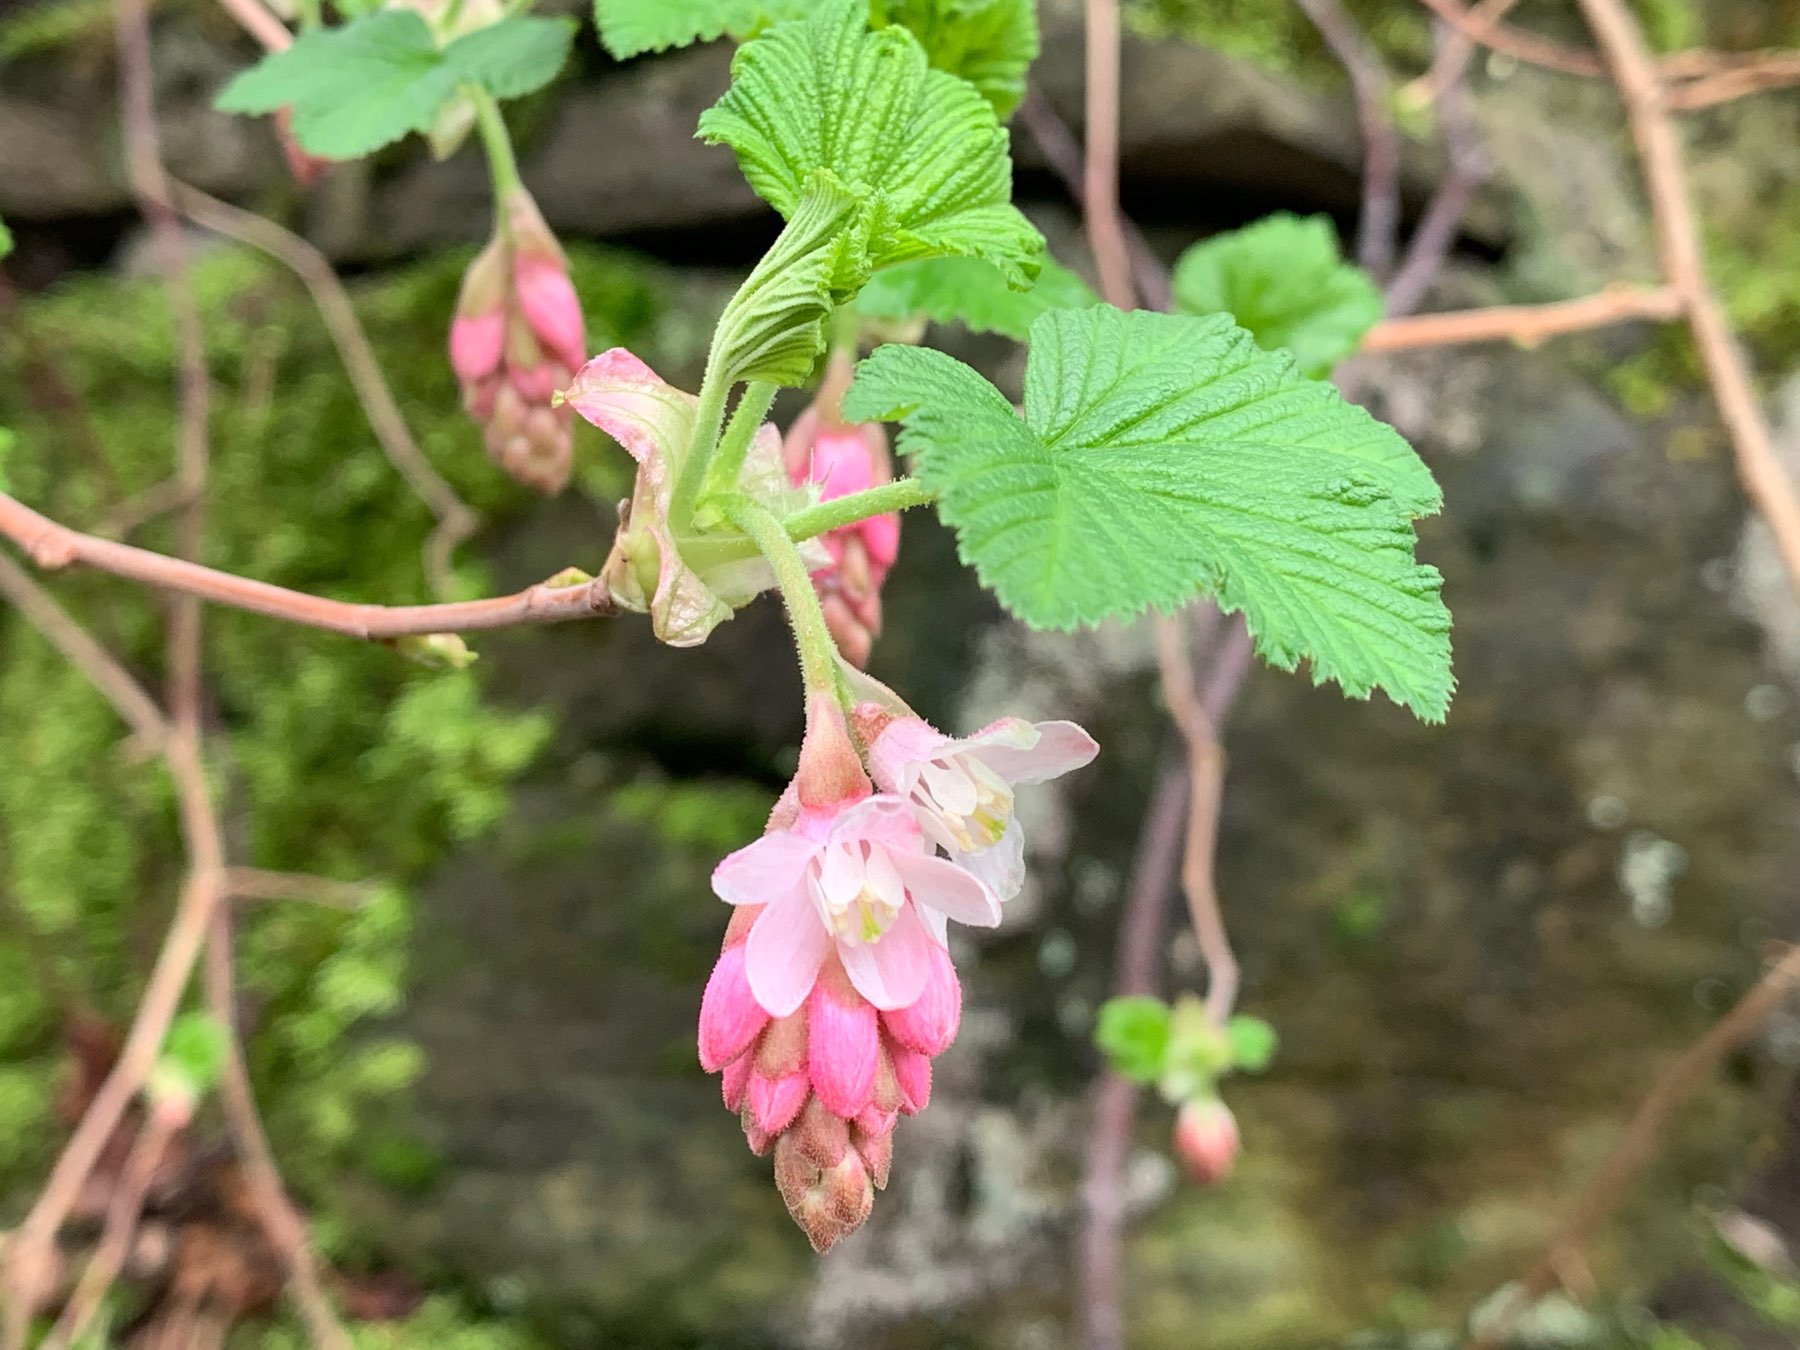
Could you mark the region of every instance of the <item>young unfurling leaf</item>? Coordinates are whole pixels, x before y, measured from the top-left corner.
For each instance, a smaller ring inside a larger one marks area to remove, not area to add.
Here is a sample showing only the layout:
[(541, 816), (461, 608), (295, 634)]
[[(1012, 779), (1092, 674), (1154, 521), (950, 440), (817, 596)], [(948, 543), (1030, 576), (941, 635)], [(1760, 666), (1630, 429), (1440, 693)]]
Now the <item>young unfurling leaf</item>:
[(778, 25), (737, 52), (730, 91), (700, 119), (702, 139), (731, 146), (754, 190), (786, 217), (791, 217), (815, 172), (825, 170), (878, 214), (867, 244), (868, 264), (875, 268), (921, 258), (960, 256), (983, 258), (999, 269), (1010, 285), (1024, 288), (1037, 273), (1043, 239), (1011, 202), (1009, 139), (988, 103), (966, 82), (929, 66), (921, 43), (903, 26), (868, 31), (868, 0), (820, 0), (816, 13)]
[(412, 10), (382, 10), (340, 27), (303, 33), (286, 51), (272, 53), (228, 84), (214, 102), (222, 111), (253, 114), (292, 108), (292, 133), (306, 151), (327, 159), (353, 159), (415, 132), (428, 130), (440, 108), (465, 84), (477, 85), (497, 98), (517, 98), (546, 84), (564, 64), (574, 29), (566, 20), (516, 16), (458, 38), (440, 49), (426, 21)]
[(1173, 288), (1177, 309), (1190, 314), (1228, 313), (1266, 350), (1291, 350), (1303, 374), (1321, 378), (1353, 351), (1384, 312), (1380, 291), (1365, 272), (1341, 259), (1335, 230), (1327, 216), (1304, 218), (1280, 212), (1237, 231), (1203, 241), (1186, 250), (1173, 273)]
[(1099, 299), (1077, 274), (1046, 257), (1034, 286), (1025, 292), (1012, 289), (996, 268), (977, 259), (953, 258), (923, 260), (887, 268), (875, 274), (857, 297), (856, 308), (864, 317), (901, 322), (919, 317), (942, 324), (959, 323), (974, 332), (995, 333), (1023, 342), (1036, 318), (1049, 310), (1092, 307)]
[(1024, 96), (1026, 71), (1039, 52), (1040, 41), (1034, 0), (874, 0), (875, 22), (904, 25), (918, 37), (932, 67), (966, 79), (991, 103), (1001, 121), (1010, 117)]
[(1451, 693), (1449, 626), (1436, 569), (1415, 563), (1413, 519), (1437, 511), (1441, 496), (1428, 470), (1401, 437), (1324, 384), (1301, 377), (1288, 356), (1266, 353), (1227, 318), (1128, 313), (1102, 307), (1049, 312), (1032, 326), (1023, 418), (980, 374), (941, 352), (887, 345), (864, 362), (844, 403), (847, 418), (904, 422), (899, 448), (914, 457), (916, 474), (940, 493), (940, 513), (958, 532), (960, 552), (1011, 611), (1037, 627), (1066, 628), (1214, 595), (1226, 610), (1243, 612), (1262, 656), (1286, 670), (1310, 658), (1315, 680), (1333, 679), (1358, 698), (1379, 687), (1429, 721), (1442, 720)]
[(1172, 1037), (1169, 1005), (1158, 999), (1144, 996), (1123, 996), (1110, 999), (1100, 1008), (1094, 1035), (1095, 1042), (1117, 1073), (1136, 1082), (1154, 1083), (1163, 1073)]
[(13, 242), (12, 237), (4, 222), (0, 220), (0, 259), (4, 259), (13, 250)]

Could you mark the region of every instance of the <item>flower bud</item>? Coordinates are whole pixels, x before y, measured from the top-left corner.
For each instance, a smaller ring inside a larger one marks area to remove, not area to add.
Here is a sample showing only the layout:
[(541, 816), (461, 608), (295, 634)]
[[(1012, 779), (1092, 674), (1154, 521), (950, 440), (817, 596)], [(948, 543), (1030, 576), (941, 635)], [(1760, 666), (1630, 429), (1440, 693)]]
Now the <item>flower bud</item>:
[(1240, 1137), (1236, 1121), (1230, 1109), (1217, 1097), (1186, 1101), (1178, 1113), (1173, 1136), (1174, 1151), (1190, 1179), (1199, 1185), (1213, 1185), (1225, 1179), (1232, 1171), (1240, 1150)]
[(565, 486), (573, 465), (571, 408), (556, 405), (555, 394), (568, 385), (585, 358), (584, 322), (565, 257), (530, 196), (520, 189), (503, 202), (500, 229), (466, 272), (449, 338), (450, 361), (462, 388), (464, 407), (483, 428), (483, 441), (491, 457), (516, 480), (552, 496)]

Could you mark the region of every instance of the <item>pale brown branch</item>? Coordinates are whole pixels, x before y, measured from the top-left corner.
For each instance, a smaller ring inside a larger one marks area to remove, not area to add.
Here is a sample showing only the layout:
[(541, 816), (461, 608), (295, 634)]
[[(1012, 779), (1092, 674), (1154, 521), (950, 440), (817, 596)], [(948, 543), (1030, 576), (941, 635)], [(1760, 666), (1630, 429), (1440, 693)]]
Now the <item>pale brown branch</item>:
[(269, 52), (281, 51), (292, 45), (293, 35), (280, 19), (257, 0), (220, 0), (221, 7), (250, 35)]
[(1708, 281), (1699, 225), (1691, 199), (1686, 166), (1653, 58), (1638, 23), (1621, 0), (1578, 0), (1622, 95), (1644, 172), (1666, 280), (1683, 301), (1697, 347), (1734, 448), (1739, 476), (1750, 502), (1770, 526), (1796, 591), (1800, 591), (1800, 495), (1779, 457), (1746, 358), (1721, 303)]
[(228, 867), (225, 873), (224, 884), (227, 895), (236, 900), (272, 901), (300, 901), (332, 908), (357, 909), (367, 903), (371, 888), (363, 884), (343, 882), (321, 876), (244, 867)]
[(1439, 42), (1431, 69), (1408, 87), (1408, 92), (1427, 104), (1434, 103), (1462, 78), (1472, 55), (1491, 29), (1517, 4), (1519, 0), (1483, 0), (1475, 9), (1466, 13), (1466, 24), (1460, 27), (1441, 12), (1434, 9), (1448, 35), (1446, 40)]
[(24, 571), (8, 557), (0, 553), (0, 596), (15, 606), (68, 661), (79, 669), (113, 706), (145, 748), (159, 750), (169, 729), (161, 709), (117, 660)]
[(1119, 205), (1120, 81), (1121, 20), (1117, 0), (1086, 0), (1084, 165), (1082, 199), (1085, 223), (1095, 257), (1102, 296), (1111, 304), (1127, 311), (1136, 305), (1129, 252)]
[(1378, 323), (1363, 340), (1361, 352), (1383, 352), (1507, 340), (1527, 347), (1554, 337), (1630, 321), (1665, 321), (1681, 317), (1682, 301), (1673, 288), (1615, 285), (1593, 296), (1538, 305), (1501, 306), (1391, 318)]
[(306, 240), (273, 222), (176, 181), (171, 184), (175, 206), (194, 223), (271, 255), (292, 271), (307, 289), (327, 327), (370, 424), (388, 459), (431, 511), (438, 523), (426, 545), (427, 572), (436, 593), (443, 594), (450, 584), (449, 563), (455, 548), (475, 532), (480, 519), (429, 461), (414, 439), (340, 279), (327, 258)]
[(228, 1132), (265, 1231), (281, 1259), (288, 1275), (288, 1288), (314, 1345), (322, 1350), (351, 1350), (352, 1343), (327, 1298), (304, 1220), (288, 1196), (257, 1109), (245, 1059), (237, 1013), (230, 907), (221, 905), (212, 916), (205, 970), (205, 987), (209, 1013), (226, 1032), (226, 1054), (221, 1076), (220, 1090)]
[(1297, 0), (1300, 7), (1350, 77), (1364, 149), (1361, 214), (1358, 229), (1358, 261), (1379, 280), (1386, 281), (1394, 268), (1401, 217), (1400, 179), (1402, 147), (1400, 133), (1389, 111), (1390, 77), (1384, 59), (1338, 0)]
[[(1527, 63), (1568, 74), (1593, 77), (1602, 76), (1606, 70), (1597, 55), (1548, 38), (1503, 24), (1491, 10), (1487, 17), (1479, 19), (1458, 0), (1420, 0), (1426, 7), (1472, 42)], [(1512, 6), (1494, 6), (1502, 13)]]
[(565, 622), (615, 614), (618, 609), (600, 582), (561, 586), (540, 584), (509, 596), (472, 601), (412, 606), (388, 606), (337, 601), (279, 587), (121, 543), (96, 538), (58, 524), (0, 492), (0, 535), (11, 540), (41, 567), (53, 568), (77, 564), (219, 604), (365, 640)]
[(1521, 1314), (1559, 1284), (1559, 1271), (1574, 1261), (1618, 1208), (1634, 1180), (1657, 1155), (1672, 1118), (1725, 1059), (1758, 1032), (1800, 984), (1800, 946), (1789, 950), (1731, 1010), (1663, 1071), (1635, 1111), (1613, 1151), (1576, 1200), (1565, 1223), (1536, 1264), (1493, 1317), (1476, 1331), (1469, 1350), (1492, 1350), (1507, 1339)]
[(136, 1137), (108, 1205), (100, 1242), (52, 1329), (38, 1350), (64, 1350), (80, 1341), (125, 1264), (136, 1232), (148, 1188), (183, 1120), (177, 1115), (166, 1110), (152, 1110)]
[[(1666, 101), (1672, 111), (1695, 111), (1756, 94), (1800, 85), (1800, 52), (1776, 52), (1759, 55), (1758, 59), (1695, 77), (1671, 87)], [(1667, 62), (1662, 67), (1667, 72)]]

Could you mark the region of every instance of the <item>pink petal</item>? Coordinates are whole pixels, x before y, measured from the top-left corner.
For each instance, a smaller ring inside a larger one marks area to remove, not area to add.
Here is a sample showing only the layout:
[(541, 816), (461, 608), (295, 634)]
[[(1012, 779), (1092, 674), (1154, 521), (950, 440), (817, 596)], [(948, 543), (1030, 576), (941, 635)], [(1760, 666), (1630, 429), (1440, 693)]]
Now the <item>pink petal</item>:
[(902, 909), (897, 919), (877, 941), (853, 946), (839, 944), (839, 955), (854, 986), (871, 1003), (884, 1010), (906, 1007), (917, 1000), (930, 977), (930, 954), (935, 945), (919, 919), (912, 904)]
[(692, 435), (697, 398), (665, 383), (648, 366), (624, 348), (614, 348), (591, 359), (577, 372), (566, 398), (580, 415), (615, 438), (640, 464), (652, 460), (677, 461), (686, 455)]
[(712, 883), (715, 894), (732, 905), (771, 903), (801, 891), (807, 870), (818, 847), (812, 841), (793, 831), (773, 831), (729, 855), (715, 867)]
[(813, 460), (809, 476), (821, 486), (821, 499), (827, 501), (876, 486), (876, 467), (860, 430), (855, 428), (829, 428), (818, 431), (813, 446)]
[(832, 839), (836, 841), (860, 840), (885, 846), (894, 853), (922, 853), (924, 846), (923, 836), (911, 806), (898, 796), (879, 794), (870, 796), (842, 810), (833, 822)]
[(930, 956), (929, 977), (918, 999), (908, 1006), (882, 1013), (882, 1021), (891, 1037), (902, 1047), (915, 1053), (929, 1056), (941, 1053), (953, 1042), (959, 1028), (962, 996), (959, 982), (947, 951), (935, 946)]
[(877, 785), (884, 791), (903, 795), (910, 792), (917, 779), (919, 767), (957, 743), (916, 716), (901, 716), (891, 721), (869, 748), (869, 767)]
[(744, 943), (725, 948), (716, 964), (703, 994), (698, 1031), (699, 1056), (703, 1068), (709, 1073), (717, 1071), (743, 1055), (770, 1020), (769, 1015), (756, 1001), (746, 976)]
[(856, 1118), (855, 1123), (863, 1133), (869, 1136), (879, 1136), (891, 1132), (896, 1123), (898, 1111), (886, 1111), (872, 1104), (863, 1109)]
[(951, 860), (921, 853), (890, 850), (889, 854), (916, 905), (940, 911), (953, 920), (978, 927), (996, 927), (1002, 920), (1001, 900), (984, 881)]
[(924, 1109), (930, 1100), (932, 1081), (932, 1069), (930, 1056), (897, 1045), (893, 1050), (892, 1057), (902, 1096), (901, 1112), (911, 1115)]
[(1022, 889), (1026, 873), (1024, 858), (1024, 840), (1023, 829), (1016, 816), (1010, 818), (1001, 839), (987, 848), (974, 852), (958, 855), (955, 861), (988, 886), (1003, 902), (1012, 899)]
[(802, 1005), (813, 987), (830, 945), (829, 935), (810, 900), (798, 890), (769, 905), (757, 919), (745, 944), (747, 977), (757, 1002), (774, 1017), (786, 1017)]
[(897, 558), (900, 538), (901, 522), (898, 514), (886, 514), (865, 519), (858, 526), (871, 558), (883, 568), (891, 567)]
[(1027, 784), (1043, 782), (1084, 766), (1098, 755), (1099, 746), (1086, 731), (1071, 721), (1038, 722), (1032, 729), (1037, 735), (1023, 744), (1015, 727), (1008, 725), (1021, 719), (1005, 719), (963, 741), (962, 746), (1010, 782)]
[(814, 1092), (827, 1109), (838, 1116), (850, 1120), (869, 1105), (879, 1064), (880, 1040), (876, 1009), (852, 991), (832, 989), (832, 981), (822, 981), (815, 986), (808, 1005), (808, 1066)]
[(770, 1135), (778, 1134), (792, 1124), (807, 1100), (809, 1089), (808, 1076), (803, 1072), (772, 1077), (761, 1073), (753, 1073), (749, 1081), (747, 1098), (752, 1120), (759, 1129)]
[(500, 362), (504, 333), (504, 313), (495, 309), (484, 313), (457, 317), (452, 322), (449, 341), (450, 362), (459, 380), (465, 384), (473, 383), (496, 369)]

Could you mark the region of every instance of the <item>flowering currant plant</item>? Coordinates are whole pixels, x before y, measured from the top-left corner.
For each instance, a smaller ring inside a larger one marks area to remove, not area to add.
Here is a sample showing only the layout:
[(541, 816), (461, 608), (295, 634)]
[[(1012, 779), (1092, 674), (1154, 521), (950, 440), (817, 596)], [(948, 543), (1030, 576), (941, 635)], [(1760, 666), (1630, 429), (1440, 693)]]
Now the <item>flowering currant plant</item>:
[[(728, 87), (699, 121), (698, 136), (728, 150), (785, 227), (719, 315), (698, 389), (679, 389), (623, 348), (591, 354), (563, 253), (519, 178), (499, 105), (554, 79), (572, 39), (566, 22), (467, 2), (340, 5), (342, 23), (314, 26), (227, 87), (221, 107), (277, 117), (302, 166), (362, 155), (415, 131), (446, 153), (473, 128), (493, 169), (496, 231), (469, 269), (447, 342), (466, 408), (499, 468), (547, 494), (569, 481), (575, 416), (603, 430), (636, 461), (636, 482), (594, 586), (673, 646), (695, 646), (766, 590), (780, 592), (795, 638), (807, 706), (798, 769), (759, 839), (719, 862), (712, 887), (732, 913), (699, 1009), (698, 1051), (801, 1228), (820, 1251), (862, 1224), (889, 1173), (896, 1120), (926, 1107), (935, 1059), (956, 1037), (961, 1004), (950, 926), (996, 927), (1025, 881), (1028, 853), (1015, 807), (1017, 790), (1082, 768), (1099, 748), (1074, 722), (1006, 718), (964, 737), (930, 725), (863, 669), (881, 632), (881, 585), (900, 557), (900, 511), (929, 504), (955, 533), (961, 557), (1015, 617), (1034, 628), (1069, 629), (1211, 599), (1243, 617), (1262, 657), (1364, 698), (1377, 687), (1430, 722), (1443, 718), (1451, 692), (1449, 625), (1436, 570), (1415, 561), (1414, 520), (1439, 508), (1438, 486), (1403, 439), (1317, 378), (1379, 317), (1380, 300), (1321, 223), (1282, 219), (1194, 249), (1176, 272), (1177, 313), (1127, 312), (1100, 304), (1013, 205), (1009, 130), (1039, 38), (1031, 0), (597, 0), (601, 38), (619, 58), (726, 35), (740, 40)], [(1107, 1008), (1099, 1039), (1114, 1062), (1179, 1104), (1177, 1150), (1196, 1177), (1218, 1179), (1237, 1153), (1237, 1131), (1214, 1086), (1226, 1071), (1263, 1066), (1273, 1042), (1259, 1022), (1212, 1026), (1197, 1006), (1126, 1001)], [(1000, 333), (1028, 345), (1022, 404), (952, 356), (919, 344), (927, 319)], [(767, 419), (782, 388), (817, 391), (785, 434)]]

